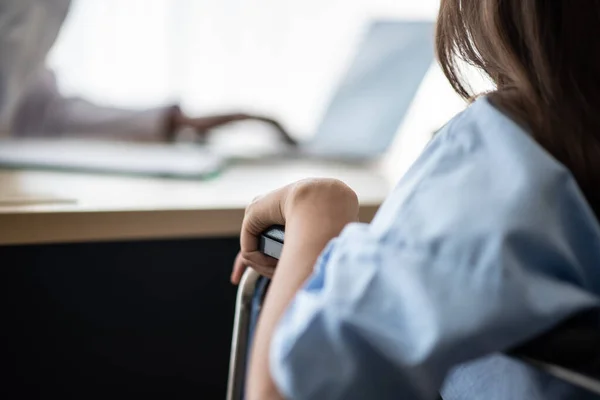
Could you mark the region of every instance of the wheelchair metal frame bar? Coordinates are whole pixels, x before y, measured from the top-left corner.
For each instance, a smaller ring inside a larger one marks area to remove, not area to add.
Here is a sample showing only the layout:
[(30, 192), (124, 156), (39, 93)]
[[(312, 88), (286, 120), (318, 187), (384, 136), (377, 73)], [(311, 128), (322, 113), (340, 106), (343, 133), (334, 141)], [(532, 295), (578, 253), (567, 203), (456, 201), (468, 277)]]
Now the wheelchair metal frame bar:
[(247, 357), (250, 339), (249, 335), (253, 300), (260, 275), (252, 269), (248, 269), (244, 274), (242, 278), (237, 292), (230, 360), (227, 393), (227, 400), (242, 400), (244, 391), (247, 362)]
[(542, 362), (523, 356), (519, 356), (515, 356), (522, 361), (550, 375), (576, 386), (586, 389), (591, 392), (600, 395), (600, 381), (580, 373), (554, 364)]

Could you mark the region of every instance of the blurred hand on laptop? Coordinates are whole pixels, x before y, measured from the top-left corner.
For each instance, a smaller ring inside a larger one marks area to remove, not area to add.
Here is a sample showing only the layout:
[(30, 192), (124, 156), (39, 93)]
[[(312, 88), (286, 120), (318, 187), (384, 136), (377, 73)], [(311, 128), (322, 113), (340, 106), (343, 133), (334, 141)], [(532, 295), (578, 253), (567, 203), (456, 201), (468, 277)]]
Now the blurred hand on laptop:
[(185, 114), (178, 106), (172, 108), (170, 117), (167, 121), (167, 126), (165, 130), (166, 140), (171, 141), (176, 139), (175, 135), (180, 131), (186, 128), (190, 128), (194, 130), (200, 139), (205, 139), (211, 130), (234, 122), (245, 121), (254, 121), (263, 122), (273, 127), (283, 141), (290, 145), (295, 145), (296, 141), (279, 122), (271, 118), (254, 114), (238, 113), (205, 116), (203, 117), (191, 117)]

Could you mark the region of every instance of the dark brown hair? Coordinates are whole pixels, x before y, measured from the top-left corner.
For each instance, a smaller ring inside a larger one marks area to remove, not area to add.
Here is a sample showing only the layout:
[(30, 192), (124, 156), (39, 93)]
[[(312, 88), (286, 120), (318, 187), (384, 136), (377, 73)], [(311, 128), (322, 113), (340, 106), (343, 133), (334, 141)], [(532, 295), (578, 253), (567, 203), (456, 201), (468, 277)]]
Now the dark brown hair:
[(600, 0), (442, 0), (437, 24), (436, 41), (437, 56), (444, 72), (456, 91), (467, 100), (475, 96), (461, 78), (460, 60), (483, 70), (496, 85), (496, 90), (488, 94), (492, 103), (526, 128), (537, 142), (571, 171), (596, 214), (600, 218)]

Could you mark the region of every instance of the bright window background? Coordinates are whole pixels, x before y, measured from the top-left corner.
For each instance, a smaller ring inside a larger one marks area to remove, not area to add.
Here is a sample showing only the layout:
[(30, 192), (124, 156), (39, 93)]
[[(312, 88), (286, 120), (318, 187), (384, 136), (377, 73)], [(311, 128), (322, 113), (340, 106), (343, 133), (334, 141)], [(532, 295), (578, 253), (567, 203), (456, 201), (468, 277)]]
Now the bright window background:
[[(270, 114), (280, 119), (292, 132), (309, 134), (314, 130), (339, 79), (369, 21), (378, 18), (435, 20), (440, 0), (76, 0), (56, 46), (50, 54), (49, 64), (57, 73), (61, 88), (65, 94), (82, 96), (100, 103), (130, 107), (145, 107), (176, 101), (181, 103), (188, 112), (198, 113), (245, 110)], [(412, 147), (410, 159), (424, 145), (434, 131), (465, 105), (452, 91), (437, 67), (433, 66), (423, 84), (422, 89), (401, 129), (411, 135), (401, 134), (402, 150)]]

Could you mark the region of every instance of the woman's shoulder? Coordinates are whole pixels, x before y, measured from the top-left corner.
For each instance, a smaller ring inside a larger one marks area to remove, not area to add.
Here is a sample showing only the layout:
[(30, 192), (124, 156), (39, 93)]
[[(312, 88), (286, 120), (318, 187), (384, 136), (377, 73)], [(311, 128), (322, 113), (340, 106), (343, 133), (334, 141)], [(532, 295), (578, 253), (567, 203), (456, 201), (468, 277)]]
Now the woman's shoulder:
[(570, 172), (535, 142), (524, 129), (497, 109), (485, 98), (481, 98), (447, 124), (432, 140), (423, 153), (397, 185), (373, 222), (372, 230), (382, 236), (401, 238), (412, 241), (421, 246), (437, 246), (469, 242), (480, 242), (508, 236), (515, 232), (558, 231), (585, 229), (597, 237), (599, 231), (594, 217)]
[[(485, 168), (498, 167), (504, 167), (496, 170), (495, 175), (511, 175), (513, 179), (523, 175), (532, 178), (533, 182), (528, 182), (528, 188), (532, 184), (546, 184), (548, 178), (563, 177), (570, 174), (568, 170), (534, 140), (528, 131), (493, 105), (487, 97), (481, 97), (449, 122), (433, 139), (431, 143), (433, 148), (437, 148), (439, 153), (449, 154), (454, 153), (459, 164), (470, 164)], [(520, 175), (514, 176), (515, 172)]]

